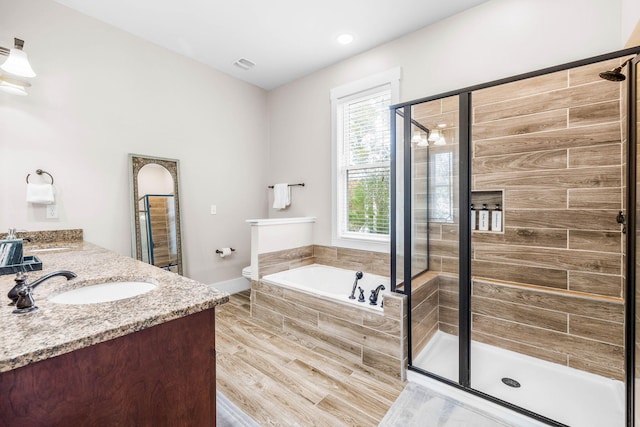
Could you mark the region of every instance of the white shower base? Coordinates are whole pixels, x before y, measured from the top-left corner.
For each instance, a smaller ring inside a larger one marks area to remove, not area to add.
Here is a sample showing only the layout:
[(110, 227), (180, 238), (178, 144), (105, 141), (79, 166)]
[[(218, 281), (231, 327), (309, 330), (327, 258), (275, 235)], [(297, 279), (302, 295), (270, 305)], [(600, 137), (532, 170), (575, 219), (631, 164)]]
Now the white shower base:
[[(623, 427), (625, 423), (625, 390), (623, 382), (614, 380), (557, 364), (544, 361), (531, 357), (474, 341), (471, 347), (471, 384), (472, 388), (562, 423), (572, 426), (589, 427)], [(413, 365), (427, 371), (452, 380), (458, 381), (458, 337), (438, 331), (420, 354), (413, 359)], [(509, 387), (501, 381), (505, 377), (515, 379), (521, 384), (520, 388)]]

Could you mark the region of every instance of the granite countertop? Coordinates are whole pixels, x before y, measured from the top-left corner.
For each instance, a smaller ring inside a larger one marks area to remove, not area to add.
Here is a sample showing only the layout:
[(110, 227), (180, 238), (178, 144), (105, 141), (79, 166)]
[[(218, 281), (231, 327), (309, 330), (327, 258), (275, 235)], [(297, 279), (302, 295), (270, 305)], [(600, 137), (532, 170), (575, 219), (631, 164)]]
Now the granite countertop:
[[(31, 283), (46, 274), (59, 270), (69, 270), (77, 274), (77, 278), (68, 281), (63, 277), (57, 277), (47, 280), (36, 288), (33, 295), (39, 309), (26, 314), (13, 314), (14, 306), (6, 305), (11, 301), (5, 296), (14, 285), (15, 274), (0, 276), (0, 372), (7, 371), (121, 336), (214, 307), (228, 301), (229, 297), (227, 293), (215, 290), (201, 283), (121, 255), (84, 241), (62, 242), (48, 242), (39, 246), (25, 245), (25, 255), (36, 255), (43, 263), (42, 271), (29, 272), (27, 282)], [(74, 305), (60, 304), (49, 301), (50, 297), (65, 291), (92, 284), (116, 281), (144, 281), (156, 284), (156, 288), (145, 294), (118, 301), (93, 304)]]

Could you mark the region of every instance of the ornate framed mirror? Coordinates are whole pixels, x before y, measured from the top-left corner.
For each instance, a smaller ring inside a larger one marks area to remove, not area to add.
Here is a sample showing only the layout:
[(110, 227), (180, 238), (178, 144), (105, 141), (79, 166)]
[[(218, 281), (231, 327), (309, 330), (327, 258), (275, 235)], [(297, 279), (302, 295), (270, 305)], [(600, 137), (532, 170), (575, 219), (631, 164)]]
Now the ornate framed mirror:
[(131, 205), (132, 257), (156, 266), (183, 275), (183, 268), (180, 217), (179, 182), (179, 160), (133, 154), (129, 154), (129, 162)]

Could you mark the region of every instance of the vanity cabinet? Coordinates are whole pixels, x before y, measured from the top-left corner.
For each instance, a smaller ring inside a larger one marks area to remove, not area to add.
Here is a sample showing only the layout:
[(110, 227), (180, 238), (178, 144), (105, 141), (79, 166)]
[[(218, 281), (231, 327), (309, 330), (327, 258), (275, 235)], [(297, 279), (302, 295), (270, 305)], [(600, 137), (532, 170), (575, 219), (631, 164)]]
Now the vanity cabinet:
[(0, 374), (0, 426), (215, 426), (215, 321), (214, 308), (199, 312), (51, 358), (29, 364)]

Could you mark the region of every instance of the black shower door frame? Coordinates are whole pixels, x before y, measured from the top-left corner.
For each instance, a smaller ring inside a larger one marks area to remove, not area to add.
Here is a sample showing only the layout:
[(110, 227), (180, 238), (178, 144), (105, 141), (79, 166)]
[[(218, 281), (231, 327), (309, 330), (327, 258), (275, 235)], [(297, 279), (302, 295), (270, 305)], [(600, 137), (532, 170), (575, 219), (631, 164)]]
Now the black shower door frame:
[[(471, 367), (471, 245), (470, 215), (468, 209), (459, 208), (459, 343), (459, 377), (457, 382), (412, 365), (411, 294), (412, 268), (412, 236), (412, 200), (405, 196), (412, 194), (411, 166), (412, 105), (455, 96), (459, 96), (459, 207), (470, 206), (471, 196), (471, 117), (472, 95), (474, 91), (630, 55), (640, 54), (639, 46), (564, 64), (414, 100), (390, 106), (391, 142), (391, 234), (391, 291), (407, 295), (407, 343), (408, 369), (437, 380), (552, 426), (566, 427), (566, 425), (472, 388), (470, 383)], [(626, 427), (634, 426), (635, 311), (636, 215), (636, 173), (637, 113), (636, 102), (629, 101), (627, 126), (628, 143), (627, 158), (627, 209), (626, 224), (627, 230), (625, 276), (625, 351)], [(399, 161), (403, 166), (403, 222), (405, 226), (402, 232), (404, 244), (402, 248), (404, 259), (402, 271), (398, 271), (397, 261), (398, 247), (397, 209), (398, 167)], [(637, 56), (632, 62), (629, 73), (628, 100), (635, 100), (637, 91), (635, 64), (640, 60)], [(402, 125), (403, 159), (397, 159), (398, 131), (396, 120), (399, 116), (403, 118)], [(404, 285), (403, 289), (396, 289), (397, 277)]]

